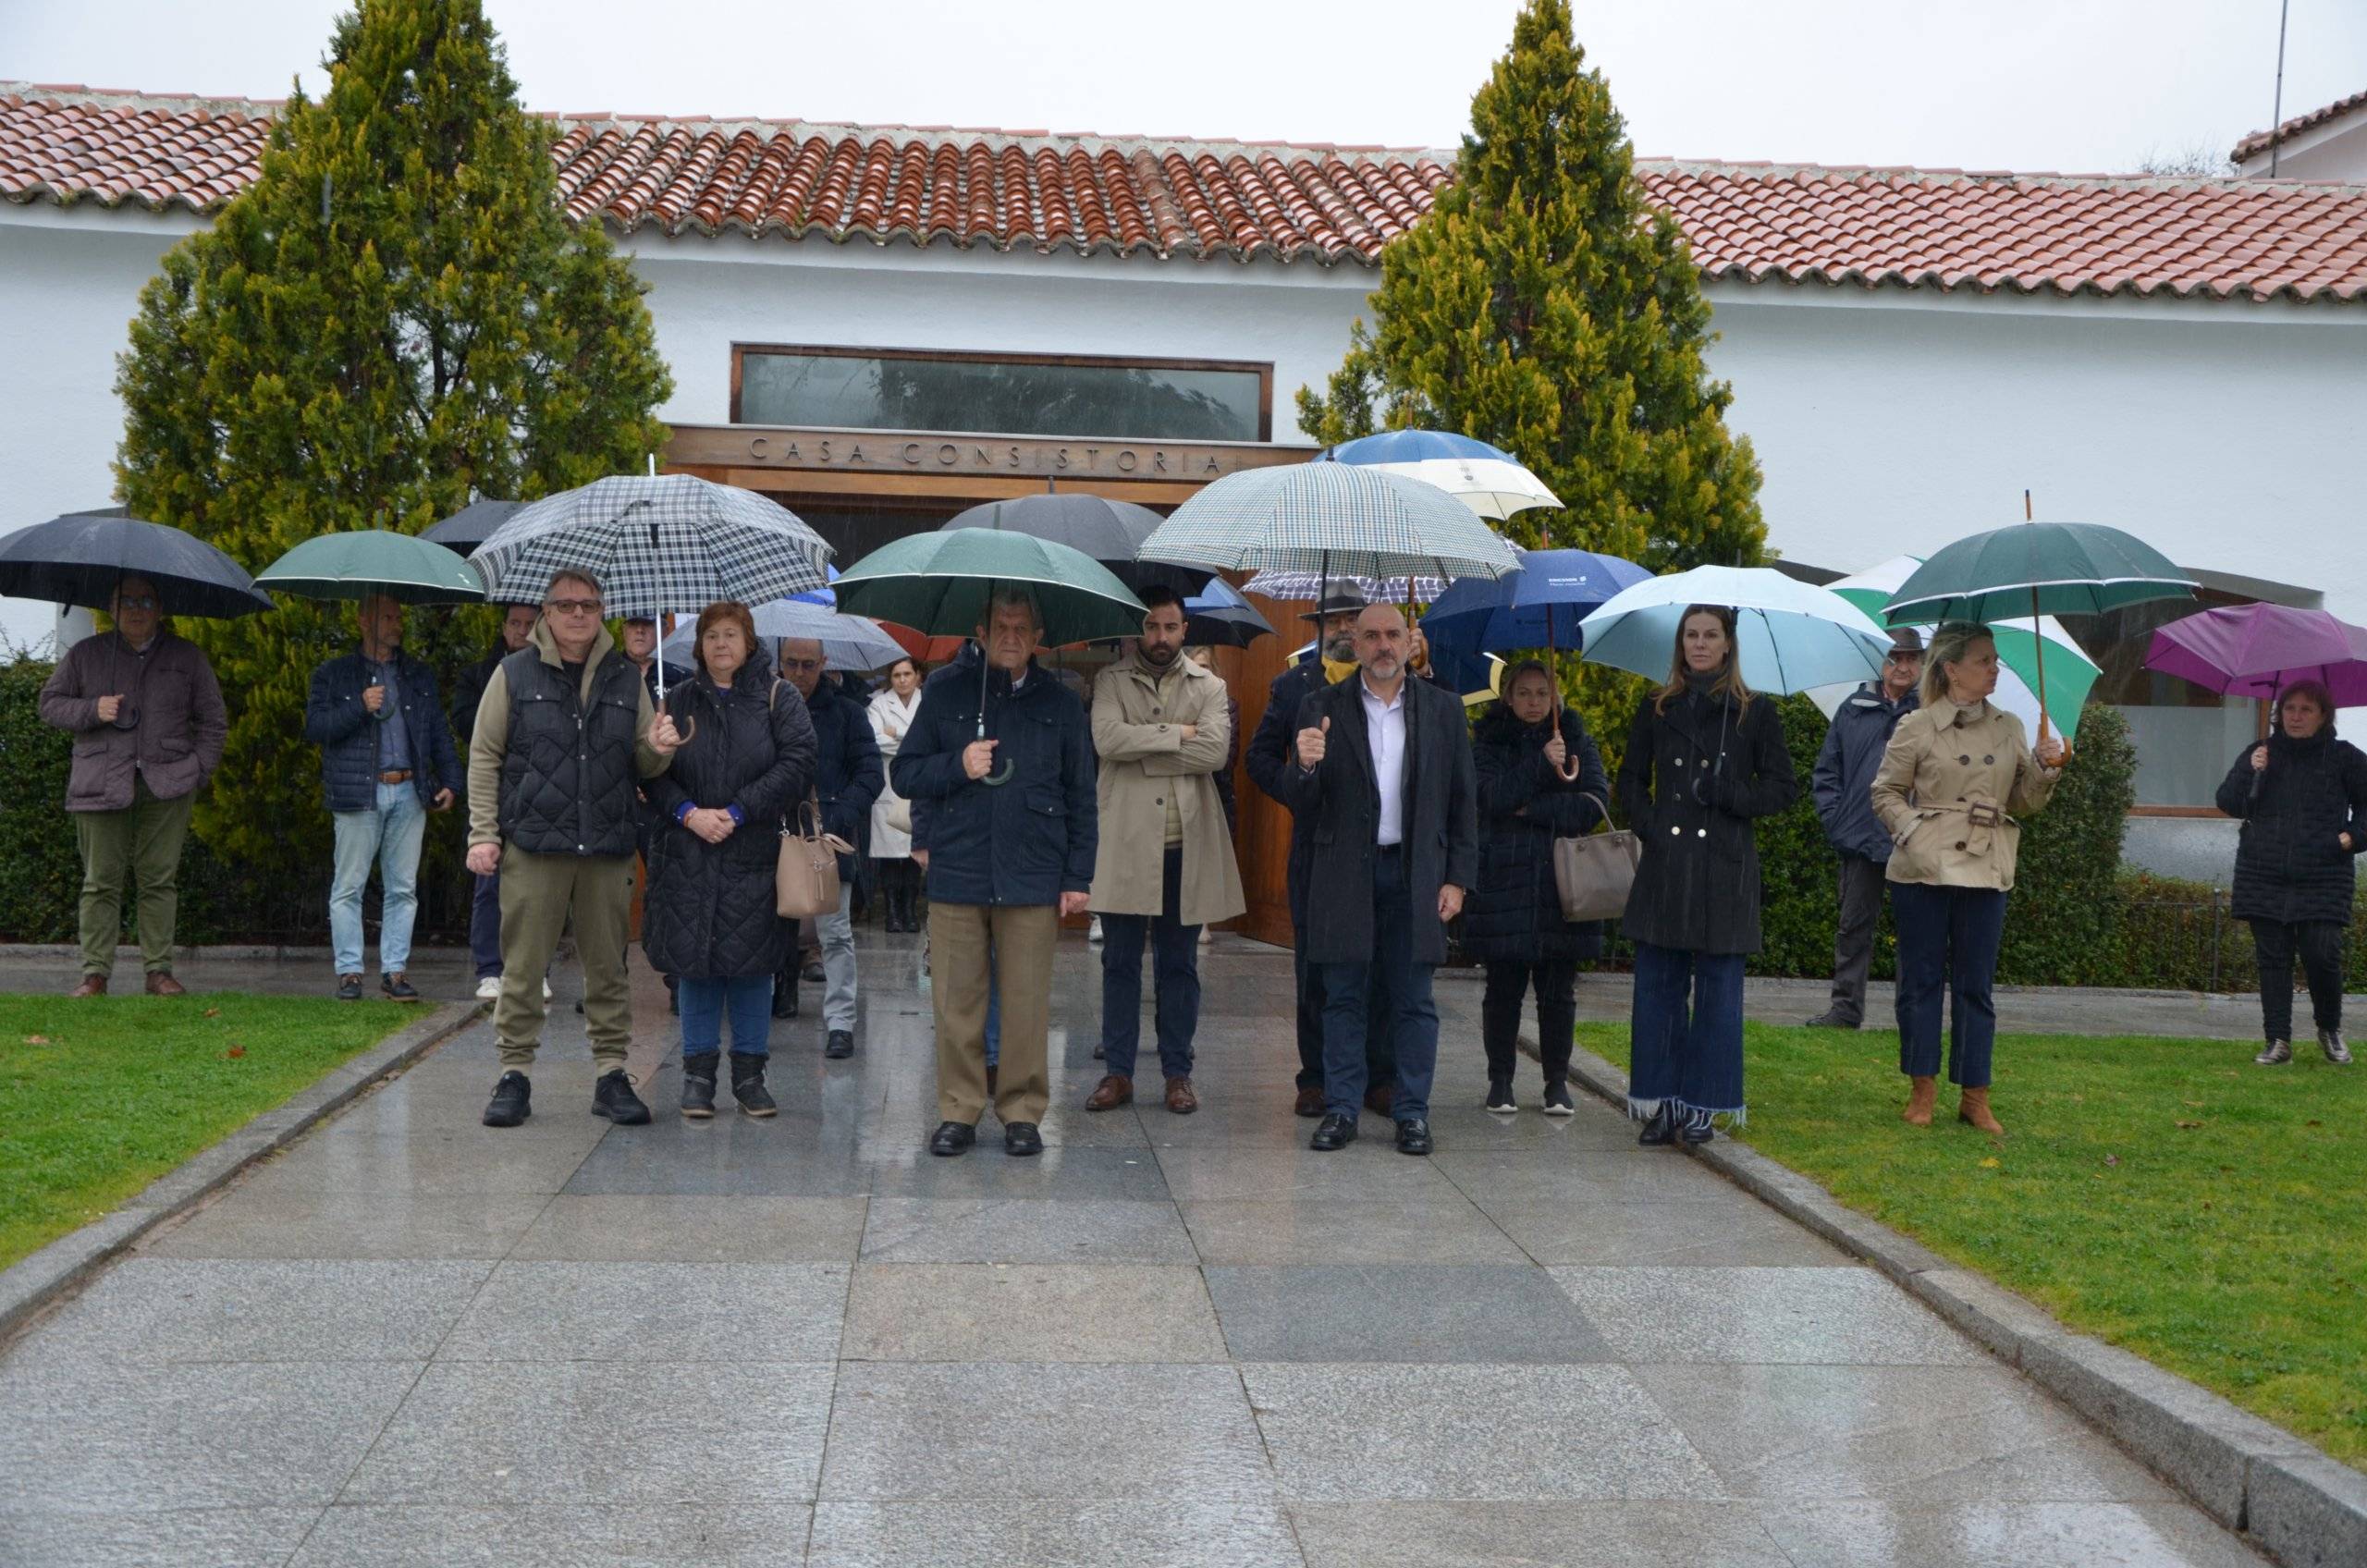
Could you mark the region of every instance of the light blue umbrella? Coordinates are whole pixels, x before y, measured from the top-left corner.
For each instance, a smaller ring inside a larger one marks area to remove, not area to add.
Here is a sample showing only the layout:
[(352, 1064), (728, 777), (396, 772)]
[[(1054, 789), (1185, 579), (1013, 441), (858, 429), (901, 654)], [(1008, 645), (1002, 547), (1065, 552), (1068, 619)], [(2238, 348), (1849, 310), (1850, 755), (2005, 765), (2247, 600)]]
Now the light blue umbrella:
[(1326, 449), (1318, 459), (1353, 464), (1392, 464), (1443, 459), (1515, 461), (1509, 452), (1475, 438), (1450, 432), (1418, 429), (1386, 431), (1338, 444)]
[[(828, 670), (870, 672), (907, 656), (906, 651), (869, 618), (837, 612), (828, 606), (792, 597), (756, 606), (751, 612), (758, 637), (770, 641), (792, 638), (817, 641), (822, 646)], [(695, 617), (687, 617), (665, 643), (665, 652), (684, 666), (693, 663)]]
[(1838, 594), (1769, 569), (1705, 568), (1648, 580), (1623, 590), (1580, 622), (1584, 659), (1661, 680), (1670, 671), (1678, 628), (1687, 606), (1699, 604), (1734, 608), (1742, 679), (1755, 692), (1784, 695), (1826, 685), (1877, 678), (1894, 641), (1868, 614)]

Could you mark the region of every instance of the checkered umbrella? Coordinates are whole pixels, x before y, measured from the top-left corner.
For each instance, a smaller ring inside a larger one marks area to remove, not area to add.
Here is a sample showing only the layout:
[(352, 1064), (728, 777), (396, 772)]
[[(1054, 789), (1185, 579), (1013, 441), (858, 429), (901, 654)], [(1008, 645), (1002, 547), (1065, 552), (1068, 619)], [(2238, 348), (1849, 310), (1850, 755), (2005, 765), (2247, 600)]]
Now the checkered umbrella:
[(757, 494), (686, 475), (611, 476), (522, 507), (476, 549), (470, 559), (485, 579), (489, 598), (538, 603), (555, 572), (570, 569), (587, 571), (601, 582), (607, 614), (635, 619), (691, 610), (722, 599), (754, 605), (824, 587), (830, 546), (790, 510)]
[(1317, 571), (1269, 570), (1257, 573), (1244, 586), (1244, 591), (1269, 598), (1287, 601), (1316, 601), (1334, 591), (1354, 587), (1371, 603), (1436, 603), (1446, 588), (1445, 579), (1429, 575), (1402, 576), (1383, 579), (1331, 572), (1327, 579)]
[(1218, 570), (1293, 570), (1316, 573), (1318, 578), (1433, 575), (1441, 579), (1474, 576), (1493, 579), (1517, 568), (1512, 548), (1466, 507), (1431, 485), (1355, 464), (1315, 462), (1239, 471), (1212, 483), (1178, 508), (1141, 546), (1141, 557), (1205, 566)]

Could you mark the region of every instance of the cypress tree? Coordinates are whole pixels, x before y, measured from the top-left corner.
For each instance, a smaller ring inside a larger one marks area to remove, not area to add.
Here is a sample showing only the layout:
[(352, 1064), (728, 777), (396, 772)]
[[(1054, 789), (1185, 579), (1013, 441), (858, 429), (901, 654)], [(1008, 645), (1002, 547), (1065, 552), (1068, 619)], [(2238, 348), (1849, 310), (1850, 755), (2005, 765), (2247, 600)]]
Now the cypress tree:
[[(1659, 572), (1705, 564), (1757, 564), (1766, 537), (1756, 497), (1760, 479), (1748, 439), (1730, 437), (1722, 421), (1732, 392), (1707, 374), (1702, 351), (1715, 337), (1686, 243), (1673, 218), (1649, 205), (1633, 171), (1633, 152), (1607, 86), (1574, 40), (1568, 0), (1530, 0), (1516, 21), (1511, 46), (1474, 98), (1455, 178), (1423, 221), (1384, 251), (1370, 326), (1356, 323), (1346, 359), (1321, 393), (1303, 387), (1296, 396), (1301, 428), (1327, 445), (1384, 428), (1431, 427), (1468, 435), (1508, 450), (1554, 490), (1564, 508), (1526, 510), (1502, 525), (1508, 538), (1524, 546), (1579, 547), (1624, 557)], [(1621, 743), (1633, 681), (1588, 680), (1588, 720), (1600, 741)]]
[[(258, 570), (295, 544), (325, 533), (374, 526), (416, 532), (481, 494), (526, 499), (641, 466), (665, 437), (653, 411), (672, 391), (636, 279), (595, 223), (571, 228), (559, 204), (546, 125), (526, 115), (480, 0), (365, 0), (337, 22), (326, 60), (331, 83), (316, 104), (297, 89), (274, 125), (258, 178), (203, 231), (175, 246), (144, 290), (116, 384), (128, 415), (117, 465), (121, 495), (135, 514), (181, 526)], [(233, 718), (223, 769), (199, 807), (198, 831), (219, 853), (261, 871), (319, 866), (327, 838), (313, 752), (300, 734), (310, 668), (353, 640), (351, 606), (282, 599), (280, 610), (236, 621), (182, 621), (178, 629), (205, 648), (226, 690)], [(490, 642), (487, 612), (412, 611), (409, 646), (448, 676)]]

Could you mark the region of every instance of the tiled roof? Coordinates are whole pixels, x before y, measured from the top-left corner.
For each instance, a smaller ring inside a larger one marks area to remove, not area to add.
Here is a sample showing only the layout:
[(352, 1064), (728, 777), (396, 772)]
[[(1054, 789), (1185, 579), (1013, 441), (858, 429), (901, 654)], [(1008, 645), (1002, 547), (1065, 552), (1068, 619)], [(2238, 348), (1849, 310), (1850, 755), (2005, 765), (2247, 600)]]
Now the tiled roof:
[[(1221, 142), (1188, 139), (595, 116), (553, 116), (559, 188), (571, 217), (624, 230), (991, 248), (1369, 263), (1425, 213), (1452, 177), (1452, 153), (1411, 150)], [(1706, 276), (1736, 281), (2075, 294), (2367, 300), (2367, 186), (1637, 160), (1647, 194), (1679, 222)], [(274, 104), (0, 84), (0, 198), (211, 212), (253, 176)]]
[[(2275, 129), (2275, 137), (2280, 142), (2287, 141), (2299, 133), (2367, 107), (2367, 92), (2361, 92), (2289, 119)], [(2230, 153), (2230, 160), (2240, 163), (2269, 150), (2272, 135), (2267, 129), (2251, 133), (2238, 142)]]

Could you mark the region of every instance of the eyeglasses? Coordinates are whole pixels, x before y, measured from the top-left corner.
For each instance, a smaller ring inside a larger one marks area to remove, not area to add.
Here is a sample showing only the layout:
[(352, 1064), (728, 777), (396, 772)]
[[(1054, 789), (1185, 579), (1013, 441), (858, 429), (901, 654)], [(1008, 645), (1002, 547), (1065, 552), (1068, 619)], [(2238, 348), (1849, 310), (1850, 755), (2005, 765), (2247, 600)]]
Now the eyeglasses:
[(159, 606), (159, 600), (153, 595), (127, 595), (117, 598), (117, 610), (156, 610)]
[(598, 598), (566, 598), (548, 600), (546, 606), (547, 611), (568, 614), (599, 614), (604, 603)]
[(786, 659), (781, 662), (780, 668), (785, 671), (805, 672), (821, 670), (824, 667), (825, 661), (820, 659)]

